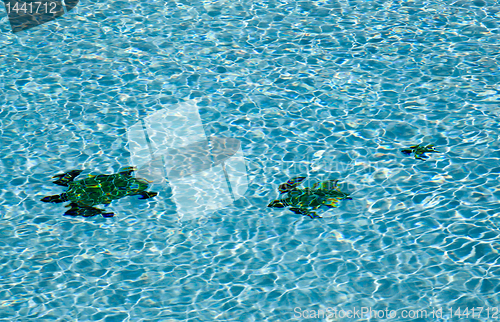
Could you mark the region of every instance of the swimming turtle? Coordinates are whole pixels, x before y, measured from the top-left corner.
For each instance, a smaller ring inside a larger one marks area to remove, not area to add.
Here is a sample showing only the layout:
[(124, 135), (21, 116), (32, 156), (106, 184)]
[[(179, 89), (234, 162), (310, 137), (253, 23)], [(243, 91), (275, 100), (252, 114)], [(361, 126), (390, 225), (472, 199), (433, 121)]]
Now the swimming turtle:
[(308, 216), (311, 218), (322, 218), (312, 211), (318, 209), (323, 205), (331, 208), (336, 207), (339, 201), (345, 199), (352, 199), (349, 195), (343, 192), (339, 189), (337, 184), (339, 180), (329, 180), (315, 184), (310, 188), (298, 188), (298, 187), (306, 177), (301, 176), (299, 177), (295, 177), (280, 185), (278, 189), (281, 194), (288, 194), (285, 198), (278, 199), (271, 202), (267, 207), (281, 208), (288, 207), (294, 213)]
[(90, 175), (85, 179), (73, 181), (83, 170), (73, 170), (66, 173), (56, 175), (52, 178), (59, 178), (53, 183), (69, 188), (66, 192), (59, 195), (46, 196), (40, 200), (46, 202), (58, 203), (70, 201), (70, 204), (66, 207), (72, 207), (63, 215), (91, 217), (100, 214), (104, 217), (114, 217), (113, 213), (107, 212), (103, 209), (92, 207), (101, 204), (108, 205), (114, 200), (131, 195), (140, 195), (140, 199), (147, 199), (155, 196), (159, 193), (146, 191), (149, 185), (147, 181), (143, 179), (136, 179), (130, 175), (136, 170), (134, 167), (125, 167), (120, 172), (110, 175)]
[(422, 145), (415, 145), (411, 146), (408, 148), (401, 151), (402, 152), (407, 155), (411, 155), (413, 152), (416, 159), (424, 160), (428, 158), (429, 157), (423, 153), (425, 153), (429, 152), (430, 153), (440, 153), (434, 147), (434, 145), (430, 144), (426, 146)]

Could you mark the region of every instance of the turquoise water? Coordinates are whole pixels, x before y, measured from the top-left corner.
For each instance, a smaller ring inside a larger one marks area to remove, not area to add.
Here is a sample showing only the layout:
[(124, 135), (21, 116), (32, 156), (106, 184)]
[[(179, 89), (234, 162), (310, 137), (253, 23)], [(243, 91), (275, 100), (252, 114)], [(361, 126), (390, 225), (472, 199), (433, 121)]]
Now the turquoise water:
[[(168, 1), (164, 2), (82, 1), (74, 10), (53, 22), (13, 35), (4, 12), (1, 26), (0, 139), (0, 252), (0, 321), (387, 321), (386, 317), (315, 317), (316, 310), (345, 309), (397, 310), (395, 321), (496, 321), (495, 308), (500, 307), (499, 164), (499, 5), (493, 1), (470, 1), (266, 1)], [(110, 174), (130, 164), (131, 150), (127, 131), (153, 113), (195, 99), (205, 135), (239, 139), (246, 166), (247, 190), (234, 203), (198, 213), (192, 220), (183, 220), (168, 183), (151, 185), (160, 194), (152, 199), (123, 198), (106, 207), (115, 213), (115, 218), (62, 216), (67, 207), (40, 202), (43, 196), (62, 193), (64, 189), (51, 183), (53, 175), (74, 169)], [(342, 200), (338, 208), (321, 211), (322, 219), (311, 219), (284, 209), (267, 209), (267, 204), (278, 196), (278, 185), (297, 175), (308, 175), (307, 186), (320, 180), (339, 179), (342, 190), (352, 194), (353, 200)], [(433, 143), (440, 151), (424, 162), (404, 155), (399, 150), (418, 143)], [(442, 317), (401, 317), (403, 310), (429, 310), (442, 308)], [(481, 314), (461, 318), (449, 313), (478, 307), (483, 307)]]

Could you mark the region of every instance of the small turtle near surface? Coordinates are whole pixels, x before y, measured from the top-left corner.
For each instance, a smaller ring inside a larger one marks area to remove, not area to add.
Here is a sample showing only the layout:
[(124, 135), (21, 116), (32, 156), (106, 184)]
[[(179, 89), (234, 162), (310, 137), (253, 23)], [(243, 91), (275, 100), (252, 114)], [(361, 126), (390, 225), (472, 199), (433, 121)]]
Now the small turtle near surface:
[(406, 149), (403, 149), (401, 152), (407, 155), (411, 155), (413, 152), (415, 159), (417, 159), (424, 160), (429, 158), (428, 156), (423, 153), (440, 153), (434, 147), (434, 145), (430, 144), (426, 146), (422, 145), (413, 145)]
[(322, 218), (315, 213), (315, 211), (324, 205), (330, 208), (337, 207), (338, 201), (345, 199), (352, 199), (349, 195), (341, 191), (340, 190), (337, 185), (338, 180), (330, 180), (314, 184), (311, 188), (298, 188), (298, 187), (306, 177), (301, 176), (299, 177), (295, 177), (280, 185), (278, 189), (281, 194), (288, 194), (285, 198), (274, 200), (267, 207), (282, 208), (289, 207), (289, 210), (297, 214), (301, 214), (313, 218)]
[(131, 195), (140, 195), (140, 199), (152, 198), (159, 193), (146, 191), (149, 185), (147, 181), (143, 179), (136, 179), (130, 175), (136, 170), (134, 167), (126, 167), (116, 174), (108, 175), (90, 175), (85, 179), (73, 181), (83, 170), (73, 170), (66, 173), (56, 175), (52, 178), (59, 178), (53, 183), (69, 188), (66, 192), (59, 195), (46, 196), (40, 200), (44, 202), (59, 203), (69, 201), (70, 203), (67, 207), (71, 208), (63, 215), (90, 217), (100, 214), (104, 217), (113, 217), (114, 214), (103, 209), (92, 207), (101, 204), (108, 205), (113, 201)]

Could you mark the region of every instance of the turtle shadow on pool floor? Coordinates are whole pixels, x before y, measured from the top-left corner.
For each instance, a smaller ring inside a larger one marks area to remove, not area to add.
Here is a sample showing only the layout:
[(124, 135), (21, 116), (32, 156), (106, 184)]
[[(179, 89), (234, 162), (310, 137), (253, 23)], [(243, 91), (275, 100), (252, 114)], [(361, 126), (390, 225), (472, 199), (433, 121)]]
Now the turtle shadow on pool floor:
[(59, 195), (46, 196), (40, 200), (44, 202), (59, 203), (70, 201), (69, 208), (63, 215), (90, 217), (101, 214), (104, 217), (113, 217), (114, 213), (98, 208), (92, 206), (103, 204), (108, 205), (114, 200), (133, 195), (139, 195), (141, 199), (146, 199), (154, 197), (159, 193), (146, 191), (150, 184), (145, 180), (132, 177), (132, 173), (136, 170), (134, 167), (125, 167), (116, 174), (108, 175), (90, 175), (86, 178), (81, 180), (73, 180), (84, 170), (73, 170), (66, 173), (56, 175), (52, 178), (59, 178), (52, 183), (69, 188), (66, 192)]

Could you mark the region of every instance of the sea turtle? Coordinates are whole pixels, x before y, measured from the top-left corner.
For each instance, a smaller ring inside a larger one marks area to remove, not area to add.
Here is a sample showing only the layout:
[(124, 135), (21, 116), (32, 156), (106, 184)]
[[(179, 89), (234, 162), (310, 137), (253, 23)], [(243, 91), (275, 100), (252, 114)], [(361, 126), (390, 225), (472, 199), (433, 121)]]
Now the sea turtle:
[(131, 176), (132, 172), (137, 169), (133, 167), (125, 167), (120, 172), (110, 175), (90, 175), (85, 179), (74, 181), (74, 178), (78, 176), (83, 170), (73, 170), (66, 173), (56, 175), (52, 178), (59, 178), (53, 183), (69, 188), (66, 192), (59, 195), (46, 196), (40, 200), (46, 202), (58, 203), (70, 201), (70, 204), (66, 207), (72, 207), (63, 215), (91, 217), (100, 214), (104, 217), (114, 217), (113, 213), (107, 212), (103, 209), (91, 207), (100, 204), (108, 205), (114, 200), (131, 195), (140, 195), (140, 199), (147, 199), (155, 196), (159, 193), (146, 191), (149, 185), (147, 181), (143, 179), (137, 179)]
[(422, 145), (415, 145), (411, 146), (407, 149), (400, 151), (407, 155), (411, 155), (413, 153), (416, 159), (424, 160), (428, 158), (428, 156), (424, 154), (428, 152), (433, 153), (440, 153), (434, 147), (434, 145), (430, 144), (426, 146)]
[(299, 177), (295, 177), (280, 185), (278, 189), (281, 194), (288, 194), (285, 198), (278, 199), (271, 202), (267, 207), (281, 208), (288, 207), (294, 213), (308, 216), (311, 218), (322, 218), (312, 211), (318, 209), (323, 205), (331, 208), (336, 207), (339, 201), (343, 199), (352, 199), (349, 195), (341, 191), (340, 190), (337, 185), (338, 180), (330, 180), (314, 184), (311, 188), (297, 188), (306, 177), (301, 176)]

